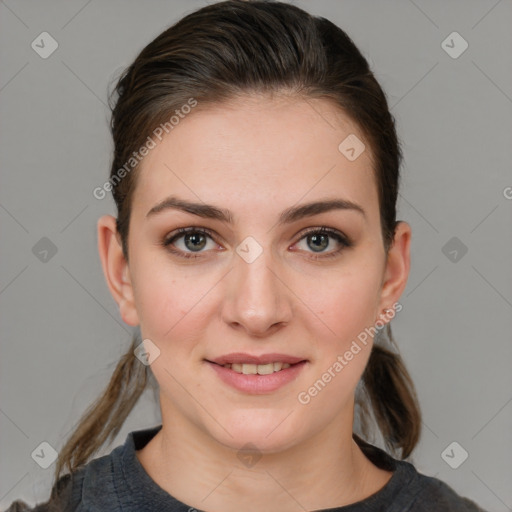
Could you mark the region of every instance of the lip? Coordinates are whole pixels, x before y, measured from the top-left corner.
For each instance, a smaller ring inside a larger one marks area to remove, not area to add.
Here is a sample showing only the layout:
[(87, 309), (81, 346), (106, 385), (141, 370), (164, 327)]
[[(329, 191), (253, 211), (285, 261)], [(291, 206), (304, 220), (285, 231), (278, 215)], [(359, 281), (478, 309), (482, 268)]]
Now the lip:
[[(243, 393), (257, 395), (268, 394), (278, 390), (296, 379), (303, 370), (307, 363), (306, 359), (298, 361), (288, 368), (266, 375), (247, 375), (236, 372), (231, 369), (211, 361), (205, 361), (206, 363), (225, 384)], [(274, 361), (282, 361), (279, 359), (274, 359)]]
[(306, 360), (305, 358), (297, 357), (289, 355), (277, 353), (262, 354), (258, 356), (245, 353), (230, 353), (214, 359), (208, 360), (206, 361), (222, 365), (235, 363), (242, 364), (266, 364), (274, 362), (278, 362), (287, 363), (292, 365)]

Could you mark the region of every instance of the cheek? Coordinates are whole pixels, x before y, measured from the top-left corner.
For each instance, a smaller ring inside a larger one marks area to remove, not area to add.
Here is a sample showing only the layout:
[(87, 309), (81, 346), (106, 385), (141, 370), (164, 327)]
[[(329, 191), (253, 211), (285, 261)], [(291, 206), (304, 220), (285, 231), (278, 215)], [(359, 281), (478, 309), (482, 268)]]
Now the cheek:
[(174, 340), (180, 341), (171, 347), (173, 353), (182, 350), (189, 355), (200, 337), (204, 325), (205, 310), (210, 307), (214, 289), (219, 276), (205, 268), (203, 272), (198, 266), (183, 267), (173, 266), (164, 256), (152, 257), (141, 255), (136, 263), (137, 272), (134, 276), (134, 299), (140, 322), (141, 333), (143, 337), (151, 339), (162, 348), (170, 349), (169, 344)]
[(187, 288), (186, 280), (181, 278), (179, 273), (172, 272), (171, 267), (166, 265), (158, 259), (150, 259), (142, 254), (137, 258), (133, 257), (136, 270), (133, 276), (135, 306), (139, 317), (142, 336), (152, 339), (162, 340), (165, 333), (172, 333), (174, 325), (179, 325), (180, 319), (183, 319), (190, 308), (189, 304), (193, 299), (193, 290)]
[[(352, 270), (330, 276), (329, 282), (313, 288), (303, 289), (302, 295), (311, 312), (311, 319), (318, 320), (316, 328), (317, 335), (312, 338), (318, 341), (318, 348), (330, 354), (344, 352), (358, 336), (368, 328), (374, 325), (376, 306), (378, 299), (379, 281), (380, 277), (377, 272), (362, 271)], [(325, 351), (328, 346), (330, 350)]]
[(313, 313), (309, 316), (314, 324), (311, 328), (311, 338), (314, 342), (315, 367), (311, 376), (302, 388), (296, 398), (307, 413), (315, 419), (319, 427), (343, 411), (348, 414), (351, 406), (355, 389), (363, 373), (371, 353), (372, 341), (372, 327), (375, 321), (375, 308), (378, 286), (378, 275), (356, 273), (344, 275), (332, 280), (328, 288), (324, 288), (322, 293), (310, 294), (307, 303)]
[(164, 393), (169, 396), (174, 403), (181, 403), (184, 408), (188, 402), (181, 386), (190, 380), (191, 373), (188, 361), (193, 361), (196, 365), (200, 358), (199, 353), (201, 345), (197, 342), (204, 336), (201, 314), (207, 299), (205, 287), (202, 285), (203, 281), (175, 272), (164, 265), (158, 265), (154, 263), (140, 267), (144, 269), (138, 276), (138, 285), (135, 300), (139, 318), (142, 339), (150, 339), (160, 351), (158, 356), (151, 365), (152, 370)]

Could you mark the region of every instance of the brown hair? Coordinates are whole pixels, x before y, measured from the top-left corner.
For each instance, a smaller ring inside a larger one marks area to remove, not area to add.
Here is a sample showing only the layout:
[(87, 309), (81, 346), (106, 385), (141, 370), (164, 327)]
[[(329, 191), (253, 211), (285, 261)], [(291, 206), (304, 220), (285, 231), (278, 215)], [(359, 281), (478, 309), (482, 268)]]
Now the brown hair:
[[(394, 124), (385, 96), (363, 56), (346, 33), (326, 19), (313, 16), (290, 4), (278, 2), (231, 0), (209, 5), (191, 13), (163, 32), (144, 48), (135, 60), (122, 74), (112, 94), (112, 130), (114, 149), (110, 178), (118, 213), (117, 226), (125, 257), (128, 261), (128, 238), (131, 203), (137, 180), (137, 165), (126, 171), (126, 164), (157, 127), (167, 122), (174, 113), (193, 98), (200, 105), (216, 103), (250, 92), (287, 92), (307, 98), (322, 98), (330, 101), (358, 124), (370, 148), (378, 191), (381, 225), (386, 253), (392, 244), (396, 223), (396, 204), (399, 182), (399, 171), (402, 155)], [(378, 344), (373, 349), (362, 379), (368, 399), (362, 405), (364, 426), (371, 411), (389, 449), (404, 458), (409, 455), (419, 440), (421, 421), (419, 406), (412, 381), (399, 354)], [(60, 452), (55, 471), (56, 481), (65, 467), (72, 472), (85, 463), (109, 440), (114, 438), (146, 386), (149, 369), (134, 356), (135, 338), (128, 351), (119, 362), (105, 391), (84, 415)], [(390, 326), (386, 328), (388, 339), (393, 342)]]

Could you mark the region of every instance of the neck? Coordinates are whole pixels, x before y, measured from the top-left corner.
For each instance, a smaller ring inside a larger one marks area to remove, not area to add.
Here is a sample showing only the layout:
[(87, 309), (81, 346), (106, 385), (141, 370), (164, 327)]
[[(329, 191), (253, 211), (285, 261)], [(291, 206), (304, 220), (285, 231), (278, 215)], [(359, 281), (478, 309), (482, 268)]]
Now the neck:
[(365, 456), (352, 438), (352, 416), (349, 422), (336, 418), (328, 426), (299, 445), (277, 453), (253, 454), (253, 458), (241, 457), (238, 450), (224, 446), (179, 415), (178, 411), (173, 411), (168, 418), (163, 417), (162, 428), (154, 438), (142, 449), (136, 452), (139, 460), (152, 479), (171, 495), (182, 502), (201, 510), (222, 510), (228, 512), (237, 512), (242, 509), (249, 512), (262, 510), (275, 511), (318, 510), (343, 506), (362, 500), (381, 489), (389, 480), (392, 474), (374, 466)]

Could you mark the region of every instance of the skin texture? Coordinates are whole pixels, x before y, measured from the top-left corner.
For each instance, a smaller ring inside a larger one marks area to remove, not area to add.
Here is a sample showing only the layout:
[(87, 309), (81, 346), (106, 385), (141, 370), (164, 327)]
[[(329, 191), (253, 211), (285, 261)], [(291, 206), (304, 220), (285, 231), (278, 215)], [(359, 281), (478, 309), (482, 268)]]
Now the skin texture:
[[(355, 389), (369, 358), (372, 339), (307, 405), (298, 402), (298, 393), (308, 390), (366, 328), (373, 326), (385, 309), (396, 303), (405, 287), (409, 271), (410, 225), (400, 221), (387, 259), (382, 240), (378, 200), (369, 147), (354, 161), (349, 161), (337, 148), (350, 133), (365, 141), (356, 124), (326, 100), (279, 95), (273, 97), (250, 95), (205, 108), (197, 107), (144, 158), (133, 200), (128, 245), (129, 264), (124, 259), (112, 216), (104, 215), (98, 222), (99, 251), (108, 286), (127, 325), (140, 325), (142, 339), (150, 339), (161, 352), (150, 366), (159, 384), (163, 429), (137, 456), (148, 473), (163, 489), (189, 505), (207, 511), (277, 511), (316, 510), (354, 503), (376, 492), (387, 483), (392, 474), (377, 468), (365, 457), (352, 439)], [(224, 384), (205, 360), (233, 352), (256, 354), (279, 352), (309, 360), (296, 379), (270, 394), (250, 395)], [(233, 225), (171, 209), (146, 218), (147, 211), (171, 194), (183, 199), (211, 204), (230, 210), (235, 218)], [(366, 216), (351, 210), (331, 210), (284, 226), (277, 225), (279, 213), (292, 206), (326, 198), (346, 198), (362, 206)], [(209, 228), (215, 234), (198, 253), (183, 236), (174, 242), (175, 249), (200, 257), (188, 260), (172, 254), (161, 243), (178, 229), (191, 226)], [(322, 252), (303, 231), (324, 226), (338, 230), (354, 243), (345, 248), (331, 236)], [(250, 235), (263, 251), (249, 264), (235, 250)], [(253, 465), (244, 464), (236, 454), (249, 442), (256, 447), (261, 458)], [(314, 256), (338, 251), (337, 257), (314, 260)]]

